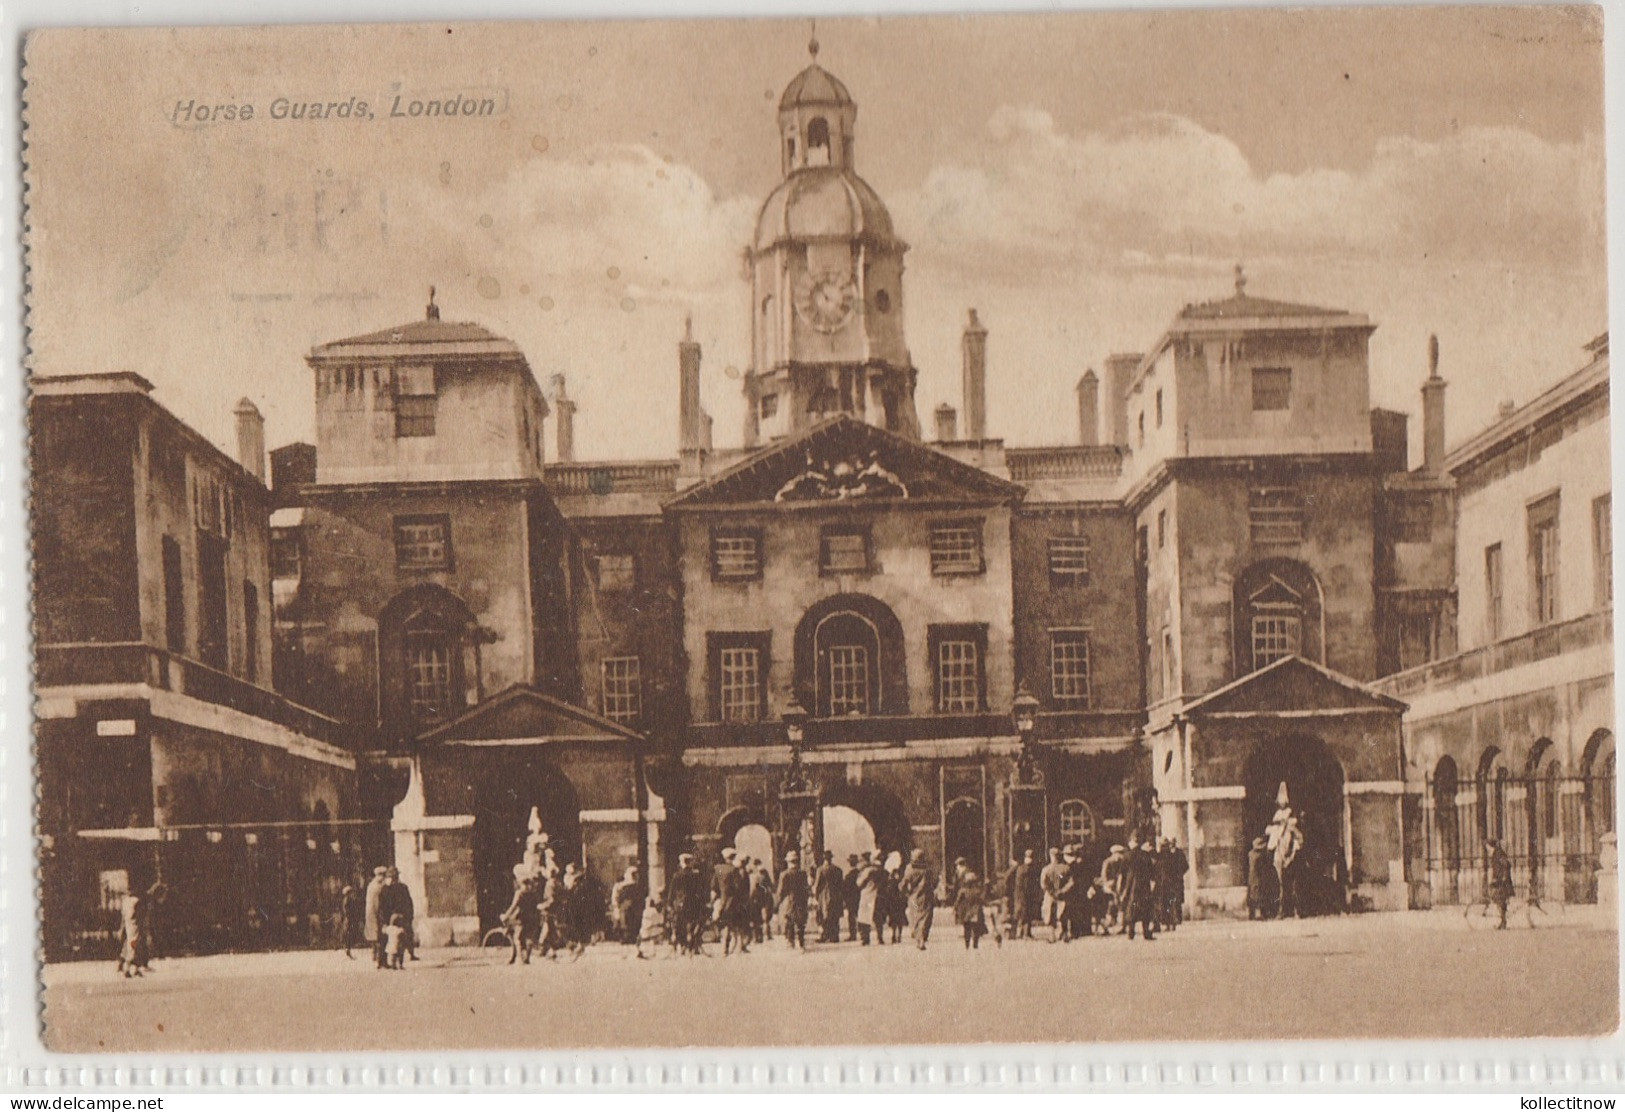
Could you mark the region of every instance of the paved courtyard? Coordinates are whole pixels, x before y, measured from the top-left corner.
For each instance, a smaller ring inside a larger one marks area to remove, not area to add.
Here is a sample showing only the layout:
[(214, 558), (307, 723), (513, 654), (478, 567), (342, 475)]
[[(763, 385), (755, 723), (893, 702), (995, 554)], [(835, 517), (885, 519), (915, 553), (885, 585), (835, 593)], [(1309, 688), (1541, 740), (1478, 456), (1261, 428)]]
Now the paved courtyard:
[(57, 965), (44, 973), (47, 1043), (58, 1051), (342, 1050), (465, 1049), (699, 1045), (1044, 1042), (1235, 1039), (1576, 1036), (1604, 1034), (1618, 1026), (1618, 936), (1589, 908), (1550, 930), (1468, 931), (1457, 913), (1434, 912), (1281, 923), (1196, 922), (1151, 943), (1099, 937), (1067, 945), (1022, 942), (966, 953), (947, 920), (924, 955), (907, 946), (862, 949), (847, 945), (794, 954), (771, 942), (742, 957), (636, 960), (620, 946), (598, 946), (580, 961), (507, 968), (501, 951), (433, 950), (404, 972), (380, 972), (334, 951), (163, 960), (147, 979), (119, 980), (108, 963)]

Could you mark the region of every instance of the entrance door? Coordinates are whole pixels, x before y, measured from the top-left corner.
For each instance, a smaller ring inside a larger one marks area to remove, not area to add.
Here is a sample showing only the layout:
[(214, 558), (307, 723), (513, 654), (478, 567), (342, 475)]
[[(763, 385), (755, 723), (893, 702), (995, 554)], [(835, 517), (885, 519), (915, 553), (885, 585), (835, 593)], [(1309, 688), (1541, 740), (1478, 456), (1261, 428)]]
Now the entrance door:
[(1341, 910), (1344, 898), (1342, 882), (1345, 878), (1347, 848), (1344, 843), (1344, 773), (1341, 765), (1320, 738), (1303, 735), (1284, 738), (1269, 738), (1259, 743), (1246, 764), (1245, 835), (1244, 854), (1254, 839), (1263, 836), (1277, 809), (1279, 788), (1285, 783), (1291, 807), (1297, 813), (1304, 836), (1298, 887), (1300, 914), (1327, 914)]

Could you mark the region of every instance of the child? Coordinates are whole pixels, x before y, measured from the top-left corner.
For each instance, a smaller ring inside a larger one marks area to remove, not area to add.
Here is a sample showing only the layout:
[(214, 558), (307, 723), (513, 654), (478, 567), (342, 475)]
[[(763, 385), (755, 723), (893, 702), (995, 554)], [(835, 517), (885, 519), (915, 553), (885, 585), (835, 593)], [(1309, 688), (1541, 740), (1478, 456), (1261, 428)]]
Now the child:
[(404, 944), (406, 931), (403, 916), (398, 913), (392, 916), (388, 924), (381, 928), (385, 938), (384, 948), (387, 968), (398, 970), (404, 969)]
[(967, 870), (962, 876), (956, 890), (954, 901), (955, 920), (962, 926), (965, 949), (979, 948), (980, 939), (987, 929), (984, 913), (984, 893), (982, 885), (974, 871)]
[(645, 959), (649, 956), (644, 953), (643, 947), (646, 942), (656, 948), (667, 933), (660, 897), (650, 894), (643, 910), (636, 946), (636, 958)]

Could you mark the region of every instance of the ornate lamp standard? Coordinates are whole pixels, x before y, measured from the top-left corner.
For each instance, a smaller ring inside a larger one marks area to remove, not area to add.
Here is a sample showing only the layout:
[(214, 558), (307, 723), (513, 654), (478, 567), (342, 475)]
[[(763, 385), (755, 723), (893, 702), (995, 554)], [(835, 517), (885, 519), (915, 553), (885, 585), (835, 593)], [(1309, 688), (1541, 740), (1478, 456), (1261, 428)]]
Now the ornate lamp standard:
[(778, 792), (780, 809), (779, 854), (793, 848), (800, 852), (804, 863), (810, 868), (820, 859), (822, 847), (822, 818), (819, 788), (807, 774), (802, 761), (802, 750), (808, 714), (793, 695), (781, 714), (790, 751), (790, 761)]
[(1039, 754), (1035, 736), (1040, 703), (1023, 680), (1019, 685), (1012, 706), (1012, 721), (1020, 742), (1020, 748), (1010, 782), (1010, 844), (1012, 856), (1018, 859), (1030, 848), (1041, 858), (1046, 848), (1047, 836), (1047, 798), (1044, 772), (1039, 766)]

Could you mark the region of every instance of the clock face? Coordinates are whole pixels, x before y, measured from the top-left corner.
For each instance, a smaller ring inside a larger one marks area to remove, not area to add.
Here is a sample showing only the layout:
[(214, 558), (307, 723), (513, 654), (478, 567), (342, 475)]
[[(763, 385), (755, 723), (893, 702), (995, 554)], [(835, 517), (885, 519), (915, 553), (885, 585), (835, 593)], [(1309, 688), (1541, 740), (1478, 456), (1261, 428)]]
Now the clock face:
[(825, 270), (805, 274), (797, 284), (794, 306), (799, 316), (809, 325), (820, 332), (831, 333), (838, 331), (852, 315), (856, 302), (856, 289), (850, 275), (834, 270)]

